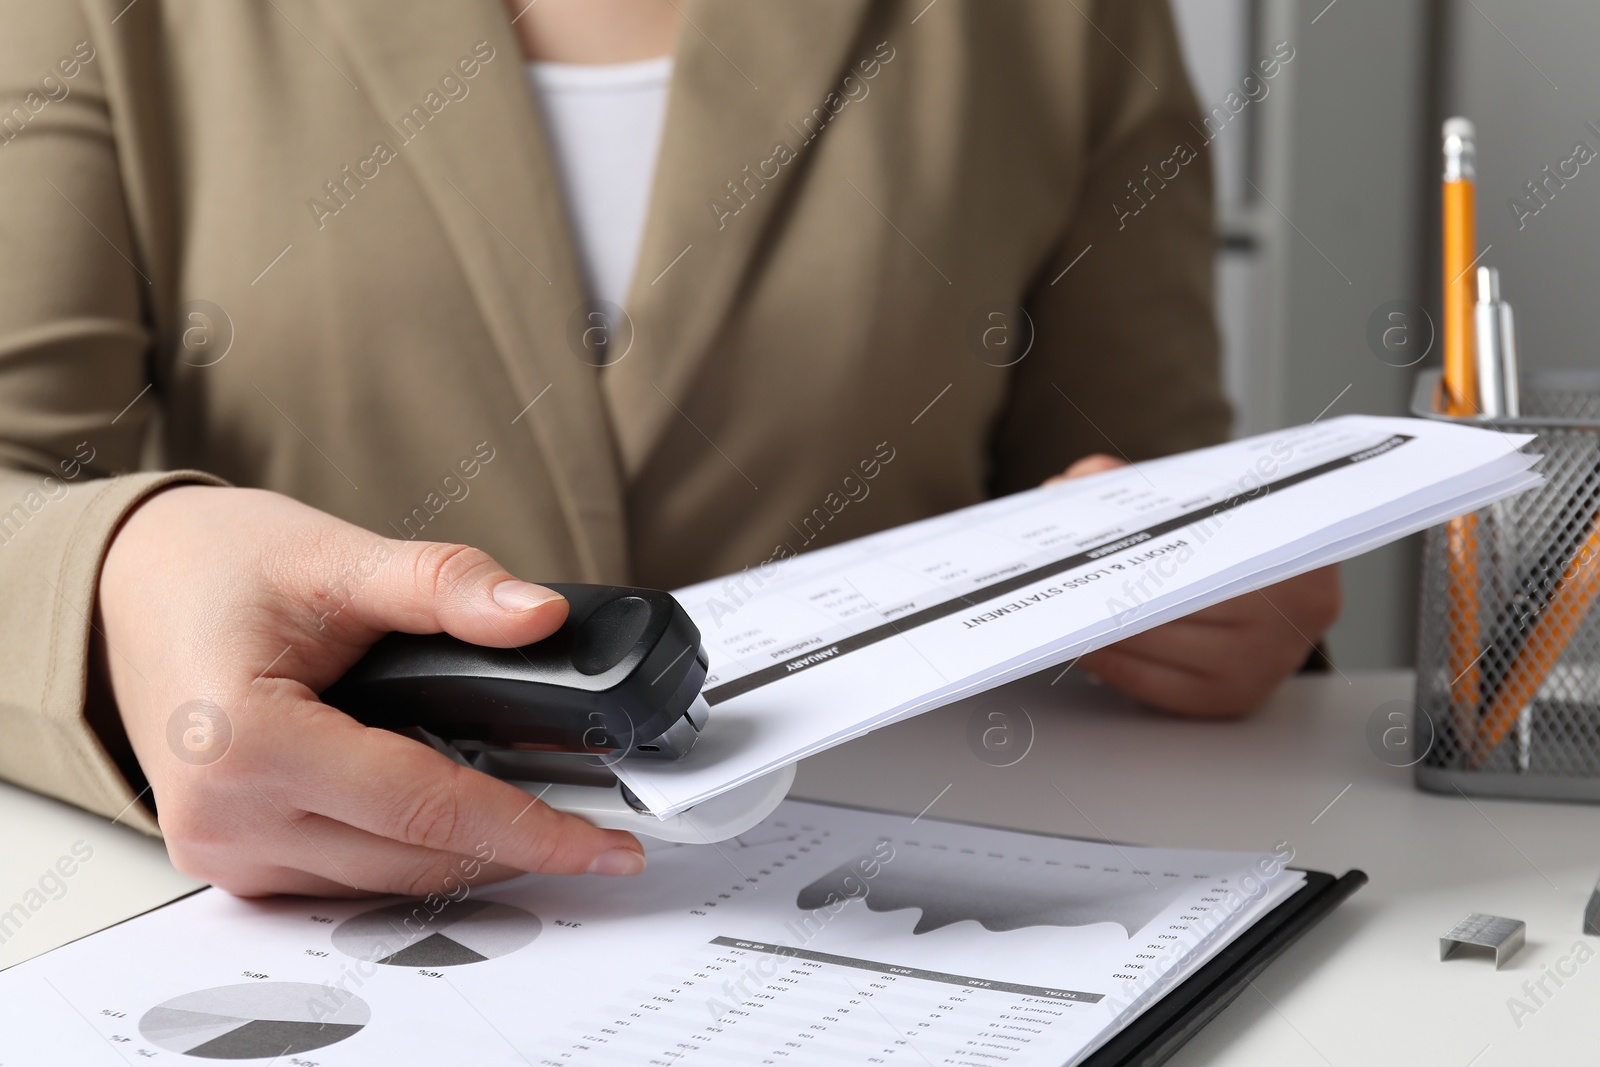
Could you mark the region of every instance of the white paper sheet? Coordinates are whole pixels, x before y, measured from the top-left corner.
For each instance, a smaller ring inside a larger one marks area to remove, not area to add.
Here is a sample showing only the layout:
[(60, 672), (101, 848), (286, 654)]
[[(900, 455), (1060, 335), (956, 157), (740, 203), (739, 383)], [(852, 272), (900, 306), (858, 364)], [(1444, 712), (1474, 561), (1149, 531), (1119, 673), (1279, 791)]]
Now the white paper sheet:
[(711, 723), (689, 756), (677, 761), (626, 760), (615, 767), (620, 778), (659, 816), (673, 815), (739, 784), (865, 732), (1072, 658), (1172, 618), (1362, 552), (1541, 483), (1532, 456), (1517, 451), (1533, 438), (1414, 419), (1348, 416), (1145, 463), (1094, 477), (1020, 493), (675, 592), (701, 630), (712, 668), (704, 692), (712, 708)]
[(788, 801), (764, 825), (720, 846), (653, 845), (646, 874), (632, 880), (525, 878), (426, 901), (243, 901), (211, 889), (0, 973), (0, 1060), (6, 1063), (233, 1062), (323, 1067), (460, 1063), (522, 1065), (966, 1063), (1057, 1066), (1081, 1058), (1301, 885), (1305, 876), (1284, 866), (1288, 850), (1259, 854), (1148, 849), (1010, 832)]

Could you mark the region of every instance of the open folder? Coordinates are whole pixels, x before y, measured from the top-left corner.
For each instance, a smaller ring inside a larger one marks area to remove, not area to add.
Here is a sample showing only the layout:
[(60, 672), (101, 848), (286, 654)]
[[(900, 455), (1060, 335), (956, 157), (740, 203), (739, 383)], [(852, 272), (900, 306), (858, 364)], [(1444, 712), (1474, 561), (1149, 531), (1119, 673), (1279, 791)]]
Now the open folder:
[(704, 695), (712, 708), (711, 722), (688, 757), (677, 761), (623, 760), (614, 770), (656, 816), (670, 816), (797, 760), (883, 726), (1074, 658), (1161, 623), (1366, 551), (1540, 484), (1535, 455), (1519, 451), (1534, 438), (1433, 421), (1349, 415), (1131, 466), (994, 500), (678, 590), (675, 594), (698, 624), (711, 664)]

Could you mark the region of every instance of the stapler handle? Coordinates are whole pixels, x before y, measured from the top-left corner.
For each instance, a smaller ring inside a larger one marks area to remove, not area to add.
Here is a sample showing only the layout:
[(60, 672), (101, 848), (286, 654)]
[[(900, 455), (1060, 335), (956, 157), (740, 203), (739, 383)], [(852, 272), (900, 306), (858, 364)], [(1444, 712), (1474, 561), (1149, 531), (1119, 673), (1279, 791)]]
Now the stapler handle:
[(697, 627), (670, 593), (613, 585), (547, 584), (569, 600), (569, 617), (554, 634), (534, 644), (504, 649), (474, 645), (445, 634), (391, 634), (384, 636), (322, 696), (323, 701), (369, 725), (398, 729), (419, 727), (449, 742), (470, 741), (515, 748), (614, 754), (661, 754), (660, 739), (689, 712), (704, 682), (708, 665)]

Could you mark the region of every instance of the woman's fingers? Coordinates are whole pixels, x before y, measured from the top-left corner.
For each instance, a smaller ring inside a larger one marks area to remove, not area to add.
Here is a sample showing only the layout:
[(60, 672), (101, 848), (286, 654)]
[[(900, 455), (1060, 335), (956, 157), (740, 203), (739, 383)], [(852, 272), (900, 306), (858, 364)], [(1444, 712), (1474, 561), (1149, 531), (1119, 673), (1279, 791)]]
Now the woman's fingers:
[(474, 644), (509, 648), (540, 640), (557, 630), (566, 618), (568, 607), (564, 598), (545, 587), (516, 579), (489, 555), (477, 549), (457, 544), (382, 540), (363, 557), (373, 573), (342, 614), (350, 621), (376, 634), (392, 631), (415, 633), (446, 632)]
[[(513, 786), (462, 767), (418, 742), (359, 724), (315, 699), (377, 638), (388, 631), (445, 632), (477, 644), (504, 647), (536, 642), (554, 632), (566, 618), (567, 602), (547, 588), (519, 581), (485, 553), (465, 546), (388, 540), (272, 492), (216, 487), (175, 487), (149, 498), (124, 521), (101, 570), (98, 594), (111, 687), (131, 744), (152, 785), (169, 852), (182, 869), (239, 893), (420, 891), (469, 856), (495, 878), (518, 872), (635, 874), (644, 864), (637, 840), (554, 811)], [(192, 752), (188, 736), (198, 731), (205, 745)], [(481, 866), (490, 849), (500, 867)]]
[(1232, 693), (1217, 686), (1214, 679), (1191, 670), (1119, 651), (1117, 645), (1082, 656), (1081, 665), (1105, 682), (1140, 701), (1180, 714), (1215, 717), (1243, 714), (1249, 709), (1248, 705), (1241, 706), (1233, 697)]
[(293, 812), (286, 798), (273, 798), (275, 813), (265, 818), (254, 850), (257, 860), (245, 869), (225, 872), (213, 881), (236, 895), (256, 895), (274, 892), (293, 892), (322, 895), (326, 891), (342, 897), (384, 894), (415, 896), (461, 894), (468, 886), (510, 879), (524, 872), (494, 860), (490, 848), (465, 856), (392, 841), (314, 813)]
[[(1250, 629), (1232, 620), (1200, 620), (1201, 614), (1173, 621), (1126, 638), (1109, 647), (1123, 655), (1159, 663), (1202, 676), (1212, 676), (1225, 673), (1231, 659), (1259, 653), (1248, 639)], [(1087, 666), (1090, 657), (1098, 653), (1091, 653), (1083, 659)]]
[(169, 850), (180, 869), (240, 895), (298, 892), (353, 896), (376, 892), (415, 895), (450, 892), (472, 883), (513, 877), (524, 872), (634, 874), (645, 866), (641, 847), (631, 835), (600, 828), (552, 809), (516, 787), (462, 766), (418, 742), (388, 731), (371, 729), (318, 702), (306, 687), (287, 679), (264, 679), (255, 686), (249, 705), (234, 717), (231, 747), (213, 764), (192, 767), (163, 794), (162, 812)]
[(1125, 461), (1105, 454), (1092, 454), (1083, 457), (1071, 464), (1063, 473), (1046, 480), (1044, 484), (1048, 485), (1109, 470), (1116, 469), (1126, 465)]
[(1249, 594), (1200, 613), (1148, 630), (1083, 657), (1082, 665), (1101, 679), (1148, 703), (1182, 713), (1216, 715), (1243, 714), (1255, 706), (1308, 655), (1311, 647), (1265, 600)]
[(330, 898), (359, 899), (389, 895), (379, 890), (352, 890), (349, 885), (290, 867), (280, 866), (238, 869), (226, 881), (213, 883), (238, 897), (263, 897), (285, 894)]
[(601, 873), (622, 875), (638, 873), (644, 866), (643, 848), (631, 834), (598, 828), (576, 817), (559, 812), (512, 785), (456, 763), (423, 744), (390, 731), (365, 727), (337, 710), (319, 704), (307, 692), (290, 714), (267, 715), (265, 735), (255, 742), (257, 758), (286, 778), (282, 783), (298, 807), (394, 841), (446, 853), (473, 855), (491, 848), (497, 861), (519, 870), (555, 874)]

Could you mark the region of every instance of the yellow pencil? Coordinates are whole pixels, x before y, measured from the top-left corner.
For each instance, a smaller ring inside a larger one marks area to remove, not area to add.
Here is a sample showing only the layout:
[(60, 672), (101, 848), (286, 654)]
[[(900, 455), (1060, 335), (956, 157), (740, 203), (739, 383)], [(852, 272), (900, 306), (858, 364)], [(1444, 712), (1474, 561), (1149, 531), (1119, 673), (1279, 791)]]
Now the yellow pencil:
[(1449, 521), (1445, 533), (1447, 562), (1449, 569), (1448, 596), (1449, 669), (1451, 674), (1451, 692), (1460, 739), (1470, 738), (1476, 731), (1481, 699), (1480, 600), (1478, 584), (1478, 518), (1476, 514), (1468, 514)]
[[(1475, 129), (1470, 121), (1460, 117), (1447, 120), (1443, 127), (1444, 168), (1442, 193), (1443, 285), (1443, 382), (1446, 413), (1458, 417), (1478, 414), (1475, 350), (1475, 279), (1471, 269), (1475, 256)], [(1446, 551), (1449, 570), (1449, 650), (1450, 688), (1460, 742), (1476, 736), (1481, 696), (1481, 673), (1479, 667), (1480, 608), (1478, 582), (1478, 523), (1475, 514), (1452, 520), (1446, 528)]]
[(1478, 769), (1512, 730), (1524, 710), (1534, 698), (1588, 614), (1600, 591), (1600, 518), (1596, 519), (1582, 548), (1566, 566), (1560, 580), (1521, 647), (1520, 653), (1495, 693), (1469, 761), (1470, 769)]
[(1443, 375), (1447, 414), (1460, 417), (1479, 414), (1476, 373), (1475, 322), (1476, 284), (1471, 268), (1476, 258), (1475, 191), (1475, 129), (1468, 119), (1456, 117), (1443, 124), (1444, 166), (1442, 193), (1443, 215), (1442, 239), (1443, 245)]

